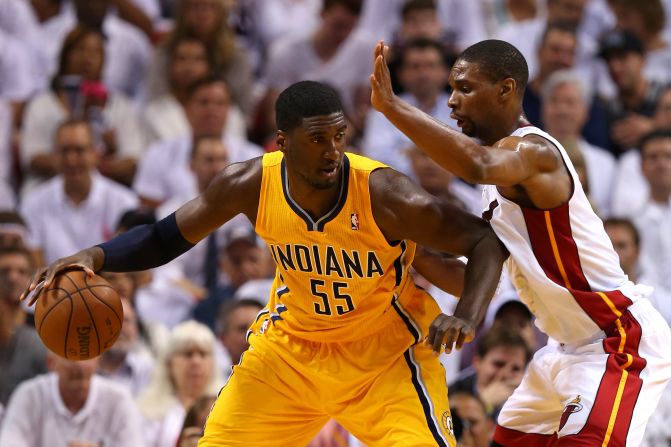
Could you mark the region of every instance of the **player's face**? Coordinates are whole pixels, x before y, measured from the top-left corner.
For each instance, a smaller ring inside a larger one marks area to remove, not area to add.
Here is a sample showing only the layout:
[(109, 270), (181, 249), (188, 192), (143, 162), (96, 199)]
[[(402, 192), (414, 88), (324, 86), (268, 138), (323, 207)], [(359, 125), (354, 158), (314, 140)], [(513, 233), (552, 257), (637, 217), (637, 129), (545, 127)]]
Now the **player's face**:
[(285, 155), (288, 166), (312, 187), (318, 189), (329, 189), (338, 185), (346, 143), (345, 135), (347, 128), (345, 117), (341, 111), (333, 114), (304, 118), (301, 126), (288, 133), (278, 132), (278, 145)]
[(499, 110), (501, 110), (499, 100), (499, 83), (492, 82), (486, 75), (481, 72), (477, 64), (458, 59), (451, 70), (449, 78), (449, 83), (453, 90), (447, 105), (452, 109), (451, 117), (457, 121), (457, 126), (461, 128), (463, 133), (472, 137), (482, 137), (483, 130), (487, 129), (488, 123), (495, 122)]

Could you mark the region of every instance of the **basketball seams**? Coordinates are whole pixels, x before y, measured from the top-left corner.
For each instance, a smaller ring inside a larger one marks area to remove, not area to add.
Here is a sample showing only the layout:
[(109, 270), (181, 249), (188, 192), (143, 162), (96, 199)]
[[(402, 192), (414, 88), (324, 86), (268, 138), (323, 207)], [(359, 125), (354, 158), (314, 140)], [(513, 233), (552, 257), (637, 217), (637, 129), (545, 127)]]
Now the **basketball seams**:
[[(102, 347), (100, 342), (100, 338), (95, 320), (91, 311), (82, 293), (82, 289), (79, 288), (77, 283), (69, 276), (69, 272), (64, 272), (63, 275), (65, 277), (73, 284), (76, 293), (78, 293), (80, 297), (89, 316), (91, 324), (95, 331), (98, 344), (98, 355), (102, 352)], [(74, 301), (73, 303), (73, 313), (74, 311)], [(84, 278), (85, 278), (88, 275), (84, 274)], [(84, 283), (86, 284), (86, 278)]]
[(88, 284), (88, 277), (85, 277), (84, 281), (91, 295), (111, 310), (117, 318), (121, 326), (123, 325), (123, 321), (114, 308), (110, 305), (104, 300), (97, 296), (93, 289), (95, 287), (102, 287), (111, 288), (115, 292), (117, 291), (112, 287), (107, 285), (103, 285), (93, 286)]
[(65, 289), (58, 287), (56, 288), (51, 288), (43, 292), (45, 293), (45, 294), (51, 291), (56, 290), (61, 290), (66, 293), (65, 294), (60, 300), (52, 305), (46, 312), (42, 317), (40, 321), (39, 328), (37, 328), (37, 332), (40, 333), (42, 325), (43, 325), (44, 321), (47, 317), (65, 298), (69, 298), (71, 301), (70, 293)]
[(67, 360), (68, 358), (68, 350), (67, 350), (69, 335), (70, 328), (73, 316), (74, 310), (74, 302), (71, 296), (68, 292), (68, 297), (70, 301), (71, 308), (69, 313), (68, 316), (68, 322), (66, 328), (65, 334), (64, 349), (64, 355)]

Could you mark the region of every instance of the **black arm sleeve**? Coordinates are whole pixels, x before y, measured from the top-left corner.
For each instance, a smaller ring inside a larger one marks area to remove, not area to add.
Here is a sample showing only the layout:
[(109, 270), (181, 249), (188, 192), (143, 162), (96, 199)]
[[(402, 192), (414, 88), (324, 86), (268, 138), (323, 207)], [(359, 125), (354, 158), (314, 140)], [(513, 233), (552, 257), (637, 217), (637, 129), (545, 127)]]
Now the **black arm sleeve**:
[(185, 239), (179, 230), (176, 221), (175, 213), (172, 214), (154, 224), (138, 226), (104, 243), (97, 245), (104, 251), (104, 261), (101, 270), (116, 272), (140, 271), (154, 268), (167, 263), (189, 250), (195, 245)]

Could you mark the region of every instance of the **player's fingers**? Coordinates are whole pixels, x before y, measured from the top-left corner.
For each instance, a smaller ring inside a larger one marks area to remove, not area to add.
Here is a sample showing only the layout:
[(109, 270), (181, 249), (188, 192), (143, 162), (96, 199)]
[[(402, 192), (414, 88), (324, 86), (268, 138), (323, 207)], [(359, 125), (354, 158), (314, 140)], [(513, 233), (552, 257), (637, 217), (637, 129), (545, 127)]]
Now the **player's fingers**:
[(438, 320), (434, 320), (434, 321), (429, 327), (429, 331), (425, 341), (427, 345), (433, 346), (436, 335), (437, 330), (437, 326)]
[(454, 344), (457, 340), (460, 332), (458, 328), (451, 327), (446, 333), (444, 340), (444, 346), (445, 344), (444, 352), (448, 354), (453, 350)]
[(466, 334), (462, 331), (460, 331), (458, 335), (456, 340), (456, 344), (455, 348), (460, 351), (466, 339)]
[(385, 62), (386, 65), (386, 60), (388, 59), (389, 47), (390, 46), (384, 45), (384, 42), (382, 42), (382, 53), (383, 59)]

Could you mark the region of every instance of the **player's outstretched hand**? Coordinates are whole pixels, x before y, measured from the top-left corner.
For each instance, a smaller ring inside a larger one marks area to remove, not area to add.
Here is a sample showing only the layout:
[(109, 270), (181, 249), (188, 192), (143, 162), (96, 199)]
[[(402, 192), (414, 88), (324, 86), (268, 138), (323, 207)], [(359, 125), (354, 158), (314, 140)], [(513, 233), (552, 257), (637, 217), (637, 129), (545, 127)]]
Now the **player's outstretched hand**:
[(443, 351), (450, 353), (456, 343), (456, 350), (460, 350), (464, 343), (472, 341), (475, 335), (475, 325), (458, 317), (441, 314), (432, 322), (429, 328), (429, 333), (426, 339), (427, 345), (432, 346), (434, 352), (439, 353)]
[(371, 103), (374, 108), (380, 112), (384, 112), (394, 100), (395, 96), (392, 89), (390, 73), (387, 64), (387, 58), (389, 47), (383, 43), (385, 41), (381, 41), (375, 46), (374, 55), (374, 67), (373, 72), (370, 76), (371, 88)]
[(95, 246), (94, 248), (83, 250), (69, 257), (59, 259), (46, 267), (39, 269), (32, 277), (28, 286), (21, 295), (20, 300), (28, 300), (28, 305), (31, 306), (36, 302), (42, 289), (49, 287), (56, 274), (64, 270), (81, 269), (85, 271), (89, 277), (94, 277), (95, 261), (94, 256), (96, 250), (101, 250)]

